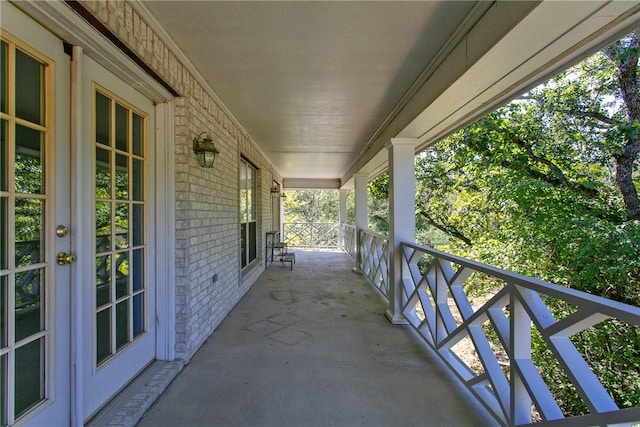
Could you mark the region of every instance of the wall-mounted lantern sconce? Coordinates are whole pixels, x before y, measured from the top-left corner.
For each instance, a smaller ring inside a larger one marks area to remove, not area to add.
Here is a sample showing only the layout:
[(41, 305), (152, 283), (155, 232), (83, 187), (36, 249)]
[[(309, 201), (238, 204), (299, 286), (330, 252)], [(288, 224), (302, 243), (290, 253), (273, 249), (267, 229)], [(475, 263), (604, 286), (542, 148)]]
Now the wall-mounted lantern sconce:
[[(219, 153), (214, 144), (209, 133), (205, 132), (201, 132), (193, 141), (193, 151), (197, 156), (198, 162), (201, 167), (208, 168), (213, 168), (216, 159)], [(201, 138), (204, 134), (205, 136)]]
[(277, 198), (280, 197), (280, 189), (278, 185), (274, 184), (270, 191), (273, 198)]

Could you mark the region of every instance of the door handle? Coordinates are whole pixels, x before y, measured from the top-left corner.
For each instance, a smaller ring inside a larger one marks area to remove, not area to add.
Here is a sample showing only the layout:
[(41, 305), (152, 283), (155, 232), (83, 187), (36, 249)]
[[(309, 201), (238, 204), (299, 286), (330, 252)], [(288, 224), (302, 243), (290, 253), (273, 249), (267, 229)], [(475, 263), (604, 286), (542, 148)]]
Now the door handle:
[(74, 263), (76, 260), (76, 255), (72, 253), (59, 252), (57, 256), (57, 264), (62, 266), (63, 265), (68, 265)]
[(62, 238), (68, 235), (69, 233), (69, 228), (63, 225), (58, 225), (56, 229), (56, 235), (57, 237)]

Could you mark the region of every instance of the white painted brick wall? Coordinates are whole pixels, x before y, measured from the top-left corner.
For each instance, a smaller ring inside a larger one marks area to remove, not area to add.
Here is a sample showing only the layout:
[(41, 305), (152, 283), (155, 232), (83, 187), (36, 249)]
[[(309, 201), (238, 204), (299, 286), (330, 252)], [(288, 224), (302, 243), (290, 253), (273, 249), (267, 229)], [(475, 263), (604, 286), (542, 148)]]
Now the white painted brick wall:
[[(264, 232), (271, 230), (271, 207), (270, 188), (273, 178), (282, 181), (267, 159), (263, 158), (252, 139), (224, 111), (209, 94), (207, 88), (201, 87), (191, 73), (149, 28), (127, 1), (107, 1), (81, 0), (82, 5), (86, 8), (162, 78), (182, 96), (175, 101), (175, 204), (176, 232), (175, 236), (176, 354), (180, 358), (188, 361), (262, 273), (264, 264)], [(240, 267), (239, 202), (239, 162), (242, 155), (259, 168), (258, 236), (259, 260), (242, 273)], [(210, 132), (220, 153), (214, 169), (200, 168), (192, 151), (192, 139), (203, 131)], [(217, 275), (217, 282), (212, 282), (213, 275)]]

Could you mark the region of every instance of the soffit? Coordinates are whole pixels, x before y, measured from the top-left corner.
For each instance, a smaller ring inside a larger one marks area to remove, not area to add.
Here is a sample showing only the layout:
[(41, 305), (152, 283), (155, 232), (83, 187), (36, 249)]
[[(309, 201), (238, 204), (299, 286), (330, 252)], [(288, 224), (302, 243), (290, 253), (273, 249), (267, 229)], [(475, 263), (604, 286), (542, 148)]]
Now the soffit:
[(376, 130), (423, 71), (462, 24), (472, 26), (464, 18), (478, 9), (478, 2), (249, 2), (151, 1), (143, 3), (146, 9), (164, 29), (262, 150), (284, 178), (336, 180), (345, 175)]

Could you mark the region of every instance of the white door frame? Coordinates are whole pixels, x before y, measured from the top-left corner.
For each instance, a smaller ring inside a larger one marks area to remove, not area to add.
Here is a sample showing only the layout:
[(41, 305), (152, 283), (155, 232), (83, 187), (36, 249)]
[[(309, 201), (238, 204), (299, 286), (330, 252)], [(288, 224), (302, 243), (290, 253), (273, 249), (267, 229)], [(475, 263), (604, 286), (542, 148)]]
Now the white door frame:
[(155, 191), (155, 227), (156, 243), (155, 247), (165, 249), (156, 251), (156, 314), (157, 318), (156, 327), (156, 359), (171, 361), (176, 358), (175, 337), (175, 249), (175, 209), (174, 136), (174, 113), (175, 103), (173, 99), (161, 104), (156, 104), (156, 113), (155, 128), (156, 143), (155, 158), (149, 159), (156, 162)]
[[(70, 330), (72, 354), (71, 360), (72, 368), (71, 395), (71, 425), (78, 426), (84, 425), (83, 407), (84, 391), (84, 383), (82, 377), (84, 370), (84, 360), (82, 348), (84, 348), (82, 311), (83, 297), (83, 288), (77, 285), (82, 277), (91, 277), (93, 271), (86, 268), (86, 264), (82, 262), (77, 262), (71, 280), (71, 323)], [(72, 221), (72, 228), (78, 232), (90, 226), (91, 219), (76, 215), (79, 203), (77, 199), (78, 194), (82, 194), (86, 179), (81, 179), (91, 172), (90, 166), (78, 160), (83, 158), (79, 150), (82, 146), (82, 129), (83, 111), (79, 108), (71, 108), (71, 167)], [(71, 76), (71, 105), (81, 105), (83, 95), (82, 86), (82, 60), (83, 52), (82, 48), (74, 47), (72, 53)], [(72, 243), (72, 250), (76, 252), (79, 248), (78, 242), (85, 236), (80, 235), (78, 240), (74, 239)]]

